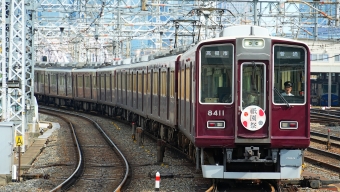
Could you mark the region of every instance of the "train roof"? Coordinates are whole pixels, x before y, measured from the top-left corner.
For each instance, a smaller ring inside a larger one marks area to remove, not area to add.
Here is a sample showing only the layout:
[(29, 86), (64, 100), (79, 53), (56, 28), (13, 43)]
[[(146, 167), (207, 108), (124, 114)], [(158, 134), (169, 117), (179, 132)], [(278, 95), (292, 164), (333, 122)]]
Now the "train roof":
[(239, 25), (237, 26), (232, 26), (224, 28), (219, 37), (200, 41), (199, 43), (195, 45), (195, 49), (196, 47), (203, 43), (214, 41), (224, 40), (229, 39), (252, 37), (261, 38), (270, 38), (272, 39), (286, 41), (299, 43), (303, 44), (307, 46), (307, 44), (301, 41), (296, 40), (288, 38), (279, 37), (271, 36), (269, 30), (263, 27), (258, 26), (246, 25)]
[(97, 70), (97, 68), (74, 68), (73, 71), (76, 72), (96, 72)]

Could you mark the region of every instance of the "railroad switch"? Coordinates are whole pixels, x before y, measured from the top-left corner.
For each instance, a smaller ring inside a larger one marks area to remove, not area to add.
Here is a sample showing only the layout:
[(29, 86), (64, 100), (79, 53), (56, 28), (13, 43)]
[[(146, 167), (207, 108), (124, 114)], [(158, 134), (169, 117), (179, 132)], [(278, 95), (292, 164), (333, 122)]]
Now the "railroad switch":
[(330, 150), (331, 148), (330, 134), (330, 129), (328, 129), (327, 143), (327, 150)]
[(49, 179), (50, 177), (51, 176), (47, 174), (43, 175), (45, 174), (34, 174), (24, 173), (26, 174), (22, 174), (21, 176), (25, 182), (25, 180), (36, 179), (40, 178)]
[(320, 180), (320, 177), (318, 177), (304, 176), (303, 180), (285, 180), (281, 181), (280, 180), (281, 184), (288, 185), (299, 185), (302, 187), (308, 187), (314, 189), (319, 189), (325, 187), (330, 184), (335, 184), (340, 183), (340, 180)]

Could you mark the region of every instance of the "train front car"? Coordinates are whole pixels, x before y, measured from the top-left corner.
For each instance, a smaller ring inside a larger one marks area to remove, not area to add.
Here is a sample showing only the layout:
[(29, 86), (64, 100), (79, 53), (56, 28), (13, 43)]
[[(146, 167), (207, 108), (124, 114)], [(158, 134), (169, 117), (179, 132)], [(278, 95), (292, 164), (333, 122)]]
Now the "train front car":
[(198, 45), (196, 54), (197, 66), (196, 76), (198, 80), (196, 95), (195, 119), (196, 127), (195, 139), (196, 153), (200, 154), (200, 158), (203, 176), (207, 178), (232, 179), (295, 179), (300, 178), (303, 161), (303, 150), (309, 146), (310, 139), (309, 130), (309, 95), (310, 53), (306, 44), (294, 40), (271, 37), (266, 29), (254, 26), (239, 26), (225, 29), (220, 38), (202, 42)]

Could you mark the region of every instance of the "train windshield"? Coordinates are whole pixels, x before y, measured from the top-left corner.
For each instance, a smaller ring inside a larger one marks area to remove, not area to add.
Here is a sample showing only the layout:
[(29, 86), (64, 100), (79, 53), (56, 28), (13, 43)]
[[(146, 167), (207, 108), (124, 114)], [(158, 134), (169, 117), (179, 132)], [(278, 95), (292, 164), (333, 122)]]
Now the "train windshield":
[(233, 79), (233, 45), (229, 44), (228, 45), (222, 44), (224, 45), (217, 45), (203, 46), (200, 51), (200, 86), (200, 103), (232, 103), (233, 101), (232, 91)]
[(284, 45), (275, 45), (273, 54), (274, 60), (274, 66), (273, 85), (274, 87), (273, 100), (275, 104), (283, 104), (288, 106), (291, 104), (304, 104), (306, 101), (305, 94), (306, 90), (306, 66), (307, 62), (306, 55), (306, 51), (304, 48), (300, 47)]
[(266, 89), (265, 84), (266, 80), (265, 79), (265, 64), (263, 63), (252, 62), (242, 63), (242, 90), (241, 94), (242, 100), (242, 109), (246, 108), (247, 106), (254, 105), (258, 106), (265, 110), (265, 99), (266, 101), (265, 92)]

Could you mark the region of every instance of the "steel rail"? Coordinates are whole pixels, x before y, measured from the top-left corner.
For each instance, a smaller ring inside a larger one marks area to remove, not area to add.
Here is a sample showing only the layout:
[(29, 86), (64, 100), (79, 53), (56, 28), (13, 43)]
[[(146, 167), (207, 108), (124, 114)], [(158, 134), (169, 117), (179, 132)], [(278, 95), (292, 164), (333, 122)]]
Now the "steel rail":
[[(123, 154), (116, 145), (105, 132), (95, 121), (87, 117), (82, 115), (64, 111), (63, 110), (59, 110), (52, 108), (45, 107), (40, 105), (39, 108), (40, 108), (53, 111), (71, 115), (81, 117), (88, 120), (88, 121), (92, 122), (104, 137), (105, 139), (109, 144), (119, 155), (124, 162), (125, 166), (126, 166), (125, 173), (123, 180), (120, 183), (117, 188), (113, 190), (116, 192), (120, 192), (126, 181), (128, 177), (129, 173), (129, 165), (127, 160)], [(62, 187), (66, 186), (67, 182), (66, 181), (64, 182), (54, 189), (51, 191), (59, 191), (60, 189), (64, 190), (64, 188), (57, 188), (61, 185), (62, 185)], [(73, 177), (77, 175), (73, 174), (72, 174)], [(70, 180), (72, 179), (68, 179), (66, 180)]]

